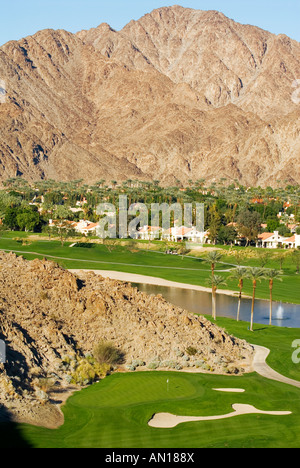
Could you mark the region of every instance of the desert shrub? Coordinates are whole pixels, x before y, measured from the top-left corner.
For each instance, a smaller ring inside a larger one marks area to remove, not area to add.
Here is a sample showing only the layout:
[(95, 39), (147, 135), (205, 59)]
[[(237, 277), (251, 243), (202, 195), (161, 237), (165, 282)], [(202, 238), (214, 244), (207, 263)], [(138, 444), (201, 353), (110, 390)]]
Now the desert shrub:
[(102, 341), (94, 348), (93, 353), (93, 355), (96, 361), (100, 364), (106, 364), (113, 365), (119, 363), (123, 361), (123, 356), (122, 352), (111, 343), (109, 342)]
[(47, 378), (41, 378), (37, 380), (36, 385), (41, 391), (47, 394), (48, 393), (53, 389), (54, 383), (53, 379)]
[(198, 368), (203, 366), (204, 365), (204, 361), (202, 360), (197, 361), (195, 363), (195, 367)]
[(99, 364), (95, 360), (84, 358), (79, 360), (77, 364), (76, 369), (71, 374), (72, 379), (71, 382), (79, 385), (83, 386), (91, 384), (97, 380), (106, 376), (110, 369), (110, 365), (106, 363)]
[(145, 366), (145, 362), (144, 361), (139, 359), (136, 359), (132, 361), (131, 365), (134, 367), (141, 367)]
[(205, 370), (210, 370), (211, 368), (208, 364), (204, 363), (200, 366)]
[(159, 362), (152, 362), (148, 364), (148, 368), (152, 370), (154, 370), (158, 368), (159, 366)]
[(128, 364), (127, 369), (131, 371), (135, 371), (136, 369), (136, 367), (132, 364), (130, 365), (129, 366)]
[(88, 353), (84, 358), (78, 354), (76, 356), (75, 354), (71, 356), (65, 356), (62, 361), (61, 366), (64, 370), (66, 374), (65, 378), (67, 382), (83, 386), (88, 385), (106, 376), (111, 369), (111, 365), (107, 363), (101, 363), (97, 362), (95, 358)]
[(75, 248), (82, 248), (91, 249), (95, 248), (96, 244), (92, 243), (84, 242), (79, 242), (74, 245)]
[(176, 350), (175, 348), (175, 353), (177, 357), (182, 357), (184, 354), (181, 350), (177, 348)]
[(196, 355), (197, 353), (197, 349), (193, 348), (195, 347), (189, 346), (186, 350), (187, 355), (192, 356)]
[(164, 362), (160, 363), (160, 367), (172, 368), (175, 369), (178, 364), (177, 362), (171, 360), (169, 361), (162, 361)]

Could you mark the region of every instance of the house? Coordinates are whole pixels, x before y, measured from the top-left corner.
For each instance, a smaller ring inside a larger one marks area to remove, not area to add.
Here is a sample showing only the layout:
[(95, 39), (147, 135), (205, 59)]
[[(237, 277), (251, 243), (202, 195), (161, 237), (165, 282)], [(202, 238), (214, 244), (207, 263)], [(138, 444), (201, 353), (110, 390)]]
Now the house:
[(300, 247), (300, 235), (295, 234), (291, 237), (284, 237), (279, 235), (278, 230), (273, 233), (263, 233), (258, 236), (258, 241), (256, 246), (262, 248), (276, 249), (277, 248), (289, 248), (291, 249)]
[[(98, 223), (93, 223), (89, 221), (83, 220), (77, 223), (72, 221), (64, 220), (63, 222), (69, 225), (70, 229), (74, 229), (75, 231), (84, 235), (92, 234), (96, 234), (96, 230), (98, 225)], [(50, 227), (54, 227), (58, 225), (59, 221), (50, 219), (49, 221), (49, 225)]]
[(83, 205), (87, 204), (87, 200), (85, 197), (81, 200), (76, 202), (76, 205), (79, 206), (85, 206)]
[(177, 242), (181, 242), (187, 239), (188, 234), (191, 233), (192, 229), (193, 228), (188, 228), (184, 226), (180, 226), (182, 227), (172, 227), (170, 230), (170, 236), (172, 241)]
[(92, 234), (96, 234), (96, 230), (98, 225), (98, 223), (93, 223), (89, 221), (83, 220), (75, 224), (75, 226), (74, 227), (76, 232), (78, 232), (84, 235)]
[(198, 243), (202, 244), (206, 243), (206, 232), (198, 231), (196, 227), (192, 227), (192, 229), (188, 232), (186, 233), (185, 238), (186, 241), (194, 243)]
[(70, 229), (75, 229), (76, 224), (74, 221), (66, 220), (54, 220), (50, 219), (49, 222), (49, 227), (52, 227), (61, 226), (63, 222), (65, 226), (66, 225), (69, 225)]
[(205, 237), (205, 232), (201, 232), (197, 230), (195, 226), (190, 227), (183, 226), (179, 227), (173, 227), (169, 229), (163, 231), (163, 238), (167, 238), (170, 241), (177, 242), (181, 242), (185, 241), (195, 243), (201, 243), (201, 244), (206, 242)]
[(159, 239), (161, 234), (161, 228), (158, 226), (149, 226), (147, 225), (140, 228), (136, 235), (136, 239), (146, 240), (150, 240)]
[(283, 243), (286, 238), (282, 236), (280, 236), (278, 231), (273, 232), (275, 233), (263, 233), (259, 235), (258, 236), (258, 240), (256, 246), (257, 247), (274, 249), (279, 248), (283, 246)]
[(299, 226), (300, 225), (293, 223), (295, 224), (288, 224), (287, 226), (291, 233), (295, 234), (297, 229)]
[(299, 235), (296, 234), (291, 237), (286, 239), (285, 240), (283, 243), (285, 247), (291, 249), (295, 249), (300, 247), (300, 235)]
[(83, 209), (79, 207), (80, 208), (76, 208), (72, 207), (74, 208), (69, 208), (71, 212), (76, 213), (83, 212)]

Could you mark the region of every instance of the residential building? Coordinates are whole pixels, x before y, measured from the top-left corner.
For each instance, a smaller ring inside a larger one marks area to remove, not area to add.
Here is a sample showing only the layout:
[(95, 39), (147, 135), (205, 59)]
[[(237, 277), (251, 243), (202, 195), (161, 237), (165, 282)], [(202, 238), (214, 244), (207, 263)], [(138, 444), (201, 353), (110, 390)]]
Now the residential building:
[[(75, 222), (66, 220), (64, 221), (71, 226), (69, 227), (73, 229), (77, 232), (82, 234), (86, 236), (90, 234), (96, 234), (96, 230), (98, 225), (98, 223), (93, 223), (89, 221), (85, 220), (79, 221), (81, 222)], [(59, 223), (57, 222), (59, 221), (50, 219), (49, 221), (49, 225), (50, 227), (54, 227)]]
[(147, 225), (140, 228), (136, 235), (136, 239), (145, 240), (152, 240), (159, 239), (161, 236), (161, 228), (157, 226), (149, 226)]
[(200, 243), (202, 244), (206, 242), (205, 232), (199, 232), (195, 226), (191, 227), (181, 226), (179, 227), (173, 227), (169, 229), (163, 231), (163, 235), (162, 237), (174, 242), (181, 242), (185, 241), (195, 243)]
[(288, 238), (283, 242), (285, 247), (288, 248), (293, 249), (300, 248), (300, 235), (299, 235), (296, 234), (289, 238)]
[(295, 234), (291, 237), (285, 237), (279, 235), (278, 230), (273, 233), (263, 233), (258, 236), (258, 240), (256, 246), (262, 248), (276, 249), (277, 248), (296, 248), (300, 247), (300, 235)]

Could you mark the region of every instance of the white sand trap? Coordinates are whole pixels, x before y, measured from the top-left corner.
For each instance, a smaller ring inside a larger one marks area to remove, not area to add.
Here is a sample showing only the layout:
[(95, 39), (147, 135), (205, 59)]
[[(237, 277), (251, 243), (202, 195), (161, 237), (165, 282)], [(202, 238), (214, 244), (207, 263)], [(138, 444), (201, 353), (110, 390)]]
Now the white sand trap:
[(280, 416), (293, 414), (291, 412), (267, 411), (262, 411), (255, 408), (254, 406), (245, 404), (235, 404), (231, 406), (234, 410), (234, 412), (223, 415), (215, 416), (199, 417), (179, 416), (173, 415), (169, 413), (159, 413), (155, 414), (153, 418), (148, 422), (148, 425), (155, 428), (173, 428), (182, 423), (188, 422), (203, 421), (215, 420), (224, 419), (240, 415), (251, 414), (258, 414), (275, 415)]
[(222, 392), (227, 392), (238, 393), (242, 393), (246, 391), (244, 389), (234, 388), (214, 388), (211, 390)]

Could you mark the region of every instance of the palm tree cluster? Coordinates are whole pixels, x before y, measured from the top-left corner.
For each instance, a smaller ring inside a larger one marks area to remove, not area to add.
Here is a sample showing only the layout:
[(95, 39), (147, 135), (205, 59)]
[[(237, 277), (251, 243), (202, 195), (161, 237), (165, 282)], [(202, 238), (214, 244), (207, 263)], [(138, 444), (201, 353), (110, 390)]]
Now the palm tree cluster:
[[(229, 277), (229, 278), (237, 281), (239, 289), (237, 315), (237, 321), (239, 321), (244, 284), (245, 280), (250, 280), (252, 284), (252, 300), (250, 324), (250, 331), (253, 331), (254, 313), (256, 294), (257, 283), (263, 280), (268, 280), (270, 297), (269, 312), (269, 324), (272, 325), (272, 315), (273, 295), (274, 281), (277, 280), (282, 281), (282, 270), (262, 268), (260, 267), (244, 267), (240, 265), (233, 269)], [(224, 277), (216, 274), (215, 273), (216, 264), (221, 262), (222, 258), (221, 252), (214, 250), (208, 253), (204, 261), (210, 264), (212, 273), (208, 281), (208, 283), (212, 289), (212, 317), (215, 321), (217, 317), (216, 304), (216, 297), (217, 291), (220, 286), (226, 285), (226, 281)]]
[[(29, 204), (42, 209), (40, 220), (36, 223), (34, 231), (39, 232), (47, 228), (48, 219), (52, 216), (56, 206), (63, 205), (68, 208), (73, 208), (79, 203), (82, 209), (81, 213), (69, 211), (68, 220), (77, 221), (82, 216), (92, 222), (98, 222), (97, 206), (101, 203), (111, 203), (117, 208), (119, 196), (126, 195), (128, 206), (138, 203), (144, 203), (148, 209), (150, 224), (152, 213), (152, 204), (180, 204), (183, 210), (185, 204), (192, 204), (192, 224), (196, 225), (196, 204), (202, 202), (205, 206), (204, 213), (205, 217), (204, 228), (211, 243), (216, 244), (232, 245), (237, 242), (243, 245), (256, 245), (258, 236), (264, 229), (271, 233), (276, 229), (284, 231), (284, 235), (290, 234), (289, 219), (292, 214), (296, 223), (300, 221), (300, 190), (299, 186), (288, 185), (284, 188), (276, 188), (246, 187), (240, 184), (238, 180), (230, 181), (223, 178), (219, 182), (207, 183), (203, 178), (195, 181), (189, 180), (186, 186), (176, 179), (172, 186), (166, 186), (158, 180), (152, 180), (148, 181), (129, 179), (121, 181), (102, 179), (88, 183), (82, 179), (67, 181), (57, 181), (52, 179), (29, 182), (20, 177), (12, 177), (3, 182), (0, 191), (0, 219), (5, 220), (12, 217), (12, 213), (7, 213), (12, 205), (20, 205), (20, 217), (24, 218), (23, 212)], [(16, 226), (10, 221), (6, 227), (22, 230), (23, 224)], [(173, 226), (174, 216), (170, 221)], [(282, 216), (279, 221), (279, 212)]]

